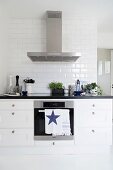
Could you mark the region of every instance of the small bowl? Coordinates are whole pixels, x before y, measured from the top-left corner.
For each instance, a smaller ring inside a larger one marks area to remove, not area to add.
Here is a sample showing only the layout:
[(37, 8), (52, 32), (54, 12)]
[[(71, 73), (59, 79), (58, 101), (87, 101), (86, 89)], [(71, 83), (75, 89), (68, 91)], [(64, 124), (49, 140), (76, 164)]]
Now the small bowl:
[(81, 93), (83, 93), (83, 91), (75, 91), (73, 92), (74, 96), (81, 96)]
[(22, 91), (22, 96), (27, 96), (27, 91)]

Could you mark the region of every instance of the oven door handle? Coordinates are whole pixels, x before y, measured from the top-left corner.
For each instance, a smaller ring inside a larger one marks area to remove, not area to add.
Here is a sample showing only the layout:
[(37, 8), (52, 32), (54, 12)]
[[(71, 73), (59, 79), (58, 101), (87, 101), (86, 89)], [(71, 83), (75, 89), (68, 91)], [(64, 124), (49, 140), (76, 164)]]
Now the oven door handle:
[(45, 109), (41, 110), (38, 110), (38, 112), (45, 112)]

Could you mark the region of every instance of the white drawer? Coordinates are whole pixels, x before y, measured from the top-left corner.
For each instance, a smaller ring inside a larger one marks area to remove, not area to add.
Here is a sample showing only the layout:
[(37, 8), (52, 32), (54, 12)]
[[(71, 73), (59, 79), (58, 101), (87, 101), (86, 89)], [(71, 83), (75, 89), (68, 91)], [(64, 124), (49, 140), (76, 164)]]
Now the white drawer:
[(0, 146), (27, 146), (32, 145), (34, 144), (33, 135), (33, 129), (20, 129), (22, 130), (18, 129), (11, 129), (7, 130), (3, 129), (4, 130), (0, 130)]
[(84, 110), (82, 113), (78, 108), (77, 113), (77, 114), (75, 118), (75, 125), (78, 127), (92, 127), (90, 126), (94, 127), (92, 126), (101, 127), (111, 127), (112, 125), (112, 109), (110, 110), (111, 109), (107, 110), (102, 110), (104, 109), (100, 110), (92, 111), (88, 111), (84, 109)]
[(80, 109), (82, 110), (80, 111), (89, 110), (94, 111), (98, 110), (102, 110), (100, 109), (105, 110), (109, 110), (112, 106), (112, 99), (80, 99), (79, 101), (78, 99), (75, 105), (75, 109), (76, 107)]
[(96, 145), (112, 145), (112, 129), (110, 128), (77, 128), (79, 129), (75, 129), (75, 144), (80, 145), (91, 145), (89, 144), (93, 145), (91, 144)]
[(29, 110), (31, 111), (25, 111), (27, 110), (23, 111), (25, 110), (22, 111), (18, 110), (20, 111), (16, 110), (18, 111), (14, 110), (16, 111), (11, 111), (7, 110), (9, 111), (0, 111), (0, 128), (27, 128), (27, 127), (29, 128), (33, 128), (34, 124), (33, 126), (33, 111)]
[(93, 100), (95, 99), (88, 100), (90, 99), (84, 100), (82, 100), (82, 99), (77, 102), (79, 103), (76, 103), (75, 108), (75, 126), (80, 127), (87, 127), (91, 126), (94, 127), (92, 126), (101, 127), (111, 127), (112, 125), (112, 100), (106, 99), (107, 100), (102, 99), (100, 100), (97, 99)]
[(38, 146), (42, 147), (41, 146), (43, 147), (50, 146), (60, 146), (58, 147), (62, 146), (60, 147), (73, 146), (74, 144), (74, 140), (52, 140), (48, 141), (35, 141), (35, 145)]
[(29, 110), (33, 109), (33, 102), (28, 100), (3, 100), (1, 101), (0, 102), (0, 110)]

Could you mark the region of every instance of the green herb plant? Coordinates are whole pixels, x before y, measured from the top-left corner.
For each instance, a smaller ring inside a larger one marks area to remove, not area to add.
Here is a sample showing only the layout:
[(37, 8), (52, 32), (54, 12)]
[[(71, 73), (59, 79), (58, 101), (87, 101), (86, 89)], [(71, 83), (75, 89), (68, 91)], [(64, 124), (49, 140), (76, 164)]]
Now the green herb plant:
[(49, 84), (49, 88), (52, 89), (63, 89), (63, 83), (59, 82), (52, 82), (50, 83)]
[(91, 93), (90, 92), (90, 91), (95, 89), (95, 91), (96, 91), (98, 95), (102, 95), (102, 91), (101, 87), (94, 82), (93, 83), (87, 84), (84, 86), (84, 91)]

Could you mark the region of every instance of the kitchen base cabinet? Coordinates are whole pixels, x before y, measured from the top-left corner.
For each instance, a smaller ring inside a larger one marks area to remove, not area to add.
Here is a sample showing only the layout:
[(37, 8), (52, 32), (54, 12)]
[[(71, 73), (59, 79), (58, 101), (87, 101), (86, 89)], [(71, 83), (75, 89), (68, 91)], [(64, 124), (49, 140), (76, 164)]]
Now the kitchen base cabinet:
[(75, 125), (74, 129), (75, 133), (75, 144), (80, 145), (112, 145), (112, 99), (79, 99), (75, 101)]
[(30, 146), (34, 144), (33, 134), (33, 130), (31, 129), (4, 129), (0, 130), (0, 146)]
[(31, 109), (33, 106), (33, 101), (27, 100), (28, 101), (21, 99), (14, 99), (16, 100), (10, 99), (3, 99), (5, 100), (0, 100), (0, 111), (3, 110), (31, 110)]
[(5, 100), (1, 100), (0, 103), (0, 146), (32, 146), (34, 143), (34, 131), (33, 118), (34, 112), (33, 101), (31, 100), (24, 100), (18, 99), (12, 100), (9, 99)]
[(59, 154), (74, 154), (74, 149), (73, 151), (74, 145), (74, 140), (70, 141), (58, 141), (52, 140), (54, 141), (50, 140), (52, 141), (42, 141), (38, 142), (40, 141), (35, 141), (35, 145), (34, 143), (35, 149), (35, 154), (38, 153), (43, 154), (47, 154), (49, 155), (54, 154), (52, 155)]
[(9, 111), (0, 111), (0, 128), (11, 128), (15, 127), (16, 128), (21, 128), (19, 127), (24, 128), (24, 127), (26, 128), (28, 127), (29, 128), (31, 127), (32, 129), (33, 125), (33, 120), (32, 122), (33, 118), (33, 111), (29, 110), (21, 110), (11, 111), (7, 110)]
[(87, 99), (83, 99), (81, 100), (77, 100), (75, 107), (76, 111), (76, 126), (79, 127), (111, 127), (112, 125), (112, 99), (90, 99), (92, 100)]
[(42, 147), (47, 146), (51, 146), (60, 147), (64, 147), (68, 146), (66, 147), (70, 146), (74, 146), (74, 140), (65, 140), (67, 141), (63, 140), (52, 140), (48, 141), (35, 141), (35, 146), (41, 147), (42, 145)]
[(94, 145), (112, 145), (112, 132), (110, 128), (80, 128), (76, 129), (76, 131), (75, 144), (80, 145), (91, 145), (89, 144)]
[(52, 140), (40, 141), (34, 140), (34, 100), (28, 100), (18, 99), (12, 100), (8, 99), (6, 100), (1, 100), (0, 103), (0, 147), (5, 147), (10, 146), (12, 147), (19, 146), (23, 147), (30, 146), (38, 151), (36, 153), (49, 154), (51, 149), (51, 154), (58, 153), (67, 153), (71, 154), (75, 152), (77, 152), (73, 150), (77, 150), (78, 145), (82, 145), (80, 146), (87, 145), (91, 146), (98, 145), (104, 145), (108, 146), (112, 144), (112, 99), (78, 99), (74, 100), (74, 139), (72, 140)]

